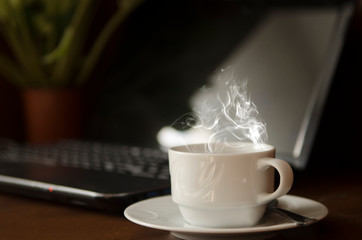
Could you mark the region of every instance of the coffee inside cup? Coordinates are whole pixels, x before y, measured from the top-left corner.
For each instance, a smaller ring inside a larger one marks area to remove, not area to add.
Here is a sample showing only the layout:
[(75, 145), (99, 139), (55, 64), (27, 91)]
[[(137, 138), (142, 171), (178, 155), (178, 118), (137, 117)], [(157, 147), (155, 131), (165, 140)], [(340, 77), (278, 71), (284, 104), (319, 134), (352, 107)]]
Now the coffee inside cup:
[(224, 154), (247, 153), (259, 152), (268, 151), (272, 150), (274, 147), (270, 145), (264, 144), (255, 144), (250, 142), (246, 142), (244, 143), (210, 143), (194, 144), (178, 146), (173, 148), (176, 151), (178, 151), (186, 153), (205, 153)]

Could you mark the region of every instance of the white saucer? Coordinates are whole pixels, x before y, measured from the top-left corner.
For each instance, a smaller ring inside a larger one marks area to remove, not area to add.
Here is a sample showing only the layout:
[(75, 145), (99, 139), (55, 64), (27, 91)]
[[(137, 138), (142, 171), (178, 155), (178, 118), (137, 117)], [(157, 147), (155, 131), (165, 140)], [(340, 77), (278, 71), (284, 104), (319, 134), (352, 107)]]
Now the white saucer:
[[(252, 227), (242, 228), (204, 228), (192, 226), (186, 223), (182, 217), (177, 206), (172, 200), (170, 195), (166, 196), (158, 197), (138, 202), (128, 207), (124, 213), (127, 219), (140, 225), (156, 229), (170, 231), (176, 237), (183, 239), (193, 240), (210, 239), (264, 239), (275, 235), (281, 230), (298, 227), (296, 223), (289, 222), (283, 218), (273, 214), (268, 215), (262, 219), (258, 225)], [(328, 210), (323, 204), (309, 199), (291, 195), (287, 195), (278, 199), (278, 206), (285, 209), (301, 214), (305, 216), (314, 218), (319, 221), (328, 215)]]

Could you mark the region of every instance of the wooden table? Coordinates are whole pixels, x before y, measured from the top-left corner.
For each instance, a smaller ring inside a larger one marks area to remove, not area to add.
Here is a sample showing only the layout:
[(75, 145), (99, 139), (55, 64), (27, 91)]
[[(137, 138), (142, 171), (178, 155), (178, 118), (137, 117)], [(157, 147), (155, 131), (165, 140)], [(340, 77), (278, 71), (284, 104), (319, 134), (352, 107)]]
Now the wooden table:
[[(38, 240), (49, 239), (53, 240), (62, 239), (73, 240), (88, 239), (117, 240), (121, 239), (134, 240), (142, 239), (153, 240), (176, 240), (169, 232), (151, 229), (137, 225), (124, 218), (122, 213), (116, 214), (111, 214), (85, 209), (62, 205), (45, 201), (20, 197), (1, 193), (0, 198), (0, 239), (5, 240), (19, 239), (24, 240), (30, 239)], [(295, 183), (290, 194), (306, 197), (319, 201), (328, 207), (329, 215), (323, 220), (311, 226), (286, 230), (270, 239), (274, 240), (301, 239), (305, 240), (322, 239), (341, 239), (345, 240), (352, 239), (362, 239), (362, 178), (357, 174), (345, 174), (337, 172), (329, 175), (321, 174), (310, 176), (304, 174), (295, 176)]]

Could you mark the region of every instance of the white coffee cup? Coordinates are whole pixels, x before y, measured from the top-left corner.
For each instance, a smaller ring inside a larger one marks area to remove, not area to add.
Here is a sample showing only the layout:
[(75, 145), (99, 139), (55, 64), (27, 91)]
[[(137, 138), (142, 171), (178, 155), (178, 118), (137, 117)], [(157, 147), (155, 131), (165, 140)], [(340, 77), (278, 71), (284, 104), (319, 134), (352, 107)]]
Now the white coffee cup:
[[(265, 211), (267, 203), (284, 195), (290, 190), (293, 182), (293, 170), (286, 161), (275, 158), (275, 147), (266, 144), (260, 145), (244, 142), (243, 147), (235, 148), (225, 146), (221, 152), (211, 153), (205, 150), (205, 144), (198, 144), (173, 147), (169, 149), (169, 163), (170, 167), (172, 200), (177, 204), (185, 221), (191, 225), (203, 227), (220, 228), (247, 227), (255, 225), (259, 222)], [(279, 186), (274, 192), (274, 168), (278, 171), (280, 178)]]

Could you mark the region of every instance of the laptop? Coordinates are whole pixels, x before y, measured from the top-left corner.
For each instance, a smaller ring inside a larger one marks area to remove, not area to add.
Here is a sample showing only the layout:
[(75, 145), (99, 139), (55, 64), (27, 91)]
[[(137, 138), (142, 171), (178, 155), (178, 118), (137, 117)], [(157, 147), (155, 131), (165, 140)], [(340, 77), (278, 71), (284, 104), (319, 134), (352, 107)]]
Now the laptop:
[(130, 204), (139, 200), (166, 194), (170, 194), (170, 186), (167, 153), (155, 148), (143, 148), (139, 147), (77, 140), (64, 140), (50, 144), (40, 144), (34, 145), (14, 142), (3, 138), (0, 142), (0, 191), (8, 192), (25, 196), (55, 201), (57, 202), (108, 211), (120, 211)]

